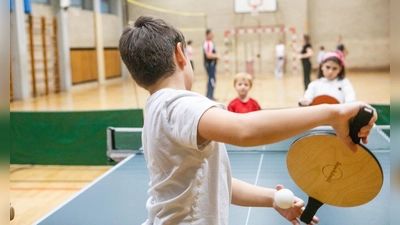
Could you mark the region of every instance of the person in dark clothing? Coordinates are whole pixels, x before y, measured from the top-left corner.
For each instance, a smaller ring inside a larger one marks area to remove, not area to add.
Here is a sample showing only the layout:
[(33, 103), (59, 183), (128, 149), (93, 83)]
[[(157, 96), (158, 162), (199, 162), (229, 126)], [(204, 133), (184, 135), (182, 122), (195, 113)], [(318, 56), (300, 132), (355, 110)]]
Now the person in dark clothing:
[[(301, 49), (297, 49), (297, 53), (298, 51), (299, 55), (298, 58), (301, 59), (303, 69), (304, 83), (304, 89), (306, 90), (308, 86), (308, 85), (311, 81), (310, 77), (312, 66), (311, 62), (311, 58), (313, 54), (312, 47), (310, 43), (310, 39), (309, 35), (304, 34), (302, 37), (302, 39), (303, 45)], [(296, 49), (294, 49), (295, 50), (296, 52)]]
[(344, 57), (346, 57), (348, 54), (349, 53), (348, 50), (343, 43), (343, 39), (341, 35), (339, 35), (337, 39), (337, 50), (338, 50), (342, 52)]
[(214, 35), (211, 29), (207, 29), (206, 32), (206, 40), (203, 45), (204, 61), (205, 68), (208, 76), (208, 80), (206, 97), (212, 100), (215, 100), (214, 96), (214, 92), (216, 81), (216, 68), (217, 60), (219, 57), (216, 53), (215, 45), (214, 44), (212, 40), (213, 40)]

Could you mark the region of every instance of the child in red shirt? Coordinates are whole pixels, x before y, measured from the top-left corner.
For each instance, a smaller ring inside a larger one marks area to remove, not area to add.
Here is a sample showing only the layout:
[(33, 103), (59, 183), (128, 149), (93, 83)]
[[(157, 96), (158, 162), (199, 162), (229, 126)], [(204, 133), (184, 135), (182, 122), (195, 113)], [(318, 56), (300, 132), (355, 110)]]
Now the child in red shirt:
[(238, 97), (231, 101), (228, 106), (228, 110), (232, 112), (240, 113), (244, 113), (261, 110), (261, 108), (257, 102), (253, 99), (248, 96), (248, 93), (252, 86), (252, 77), (250, 74), (244, 73), (239, 73), (235, 75), (234, 83), (234, 87), (238, 94)]

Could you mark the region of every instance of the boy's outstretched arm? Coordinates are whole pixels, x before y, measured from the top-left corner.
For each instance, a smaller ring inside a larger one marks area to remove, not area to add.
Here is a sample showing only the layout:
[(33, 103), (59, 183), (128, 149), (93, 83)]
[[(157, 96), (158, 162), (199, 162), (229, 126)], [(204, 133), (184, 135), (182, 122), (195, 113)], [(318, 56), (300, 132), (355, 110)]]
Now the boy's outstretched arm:
[[(277, 189), (266, 188), (250, 184), (240, 180), (232, 178), (232, 204), (241, 206), (260, 207), (274, 207), (276, 211), (293, 224), (296, 225), (300, 225), (299, 218), (304, 209), (305, 202), (299, 198), (295, 197), (294, 203), (292, 207), (288, 209), (281, 209), (274, 204), (274, 199), (275, 193), (284, 187), (278, 184)], [(311, 224), (318, 223), (318, 218), (314, 216)]]
[[(267, 144), (281, 141), (321, 125), (331, 125), (336, 132), (337, 136), (354, 152), (356, 148), (349, 135), (349, 122), (358, 112), (363, 106), (372, 107), (362, 102), (354, 102), (352, 103), (329, 105), (326, 104), (308, 107), (303, 107), (274, 110), (264, 110), (243, 114), (239, 114), (216, 108), (210, 108), (201, 116), (198, 126), (198, 142), (201, 143), (205, 140), (212, 140), (239, 146), (254, 146)], [(372, 127), (377, 118), (376, 110), (368, 125), (360, 129), (359, 136), (363, 142), (367, 143), (367, 138)]]

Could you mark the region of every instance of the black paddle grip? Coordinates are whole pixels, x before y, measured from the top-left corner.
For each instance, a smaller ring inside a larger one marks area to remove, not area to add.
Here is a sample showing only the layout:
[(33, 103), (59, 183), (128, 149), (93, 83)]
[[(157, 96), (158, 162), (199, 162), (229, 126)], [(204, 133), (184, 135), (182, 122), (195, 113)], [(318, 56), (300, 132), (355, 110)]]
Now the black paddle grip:
[(358, 113), (350, 123), (350, 134), (349, 134), (355, 144), (359, 144), (360, 143), (360, 139), (358, 136), (358, 134), (361, 128), (369, 123), (369, 122), (373, 115), (373, 109), (369, 108), (364, 106), (364, 107), (361, 108)]
[(319, 208), (323, 205), (323, 203), (311, 197), (309, 197), (308, 200), (308, 202), (300, 218), (301, 221), (307, 224), (311, 223), (312, 219), (316, 213)]

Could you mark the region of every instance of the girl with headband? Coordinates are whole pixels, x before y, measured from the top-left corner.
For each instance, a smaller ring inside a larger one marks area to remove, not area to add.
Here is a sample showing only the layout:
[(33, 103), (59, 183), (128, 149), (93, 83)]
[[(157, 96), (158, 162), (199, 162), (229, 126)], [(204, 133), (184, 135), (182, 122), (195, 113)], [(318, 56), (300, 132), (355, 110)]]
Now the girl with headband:
[(352, 102), (356, 100), (355, 92), (351, 83), (345, 76), (345, 68), (346, 64), (343, 55), (342, 51), (338, 51), (334, 52), (327, 52), (324, 56), (319, 68), (318, 79), (310, 83), (303, 97), (299, 101), (299, 106), (310, 106), (314, 98), (323, 95), (327, 95), (336, 99), (340, 103)]

